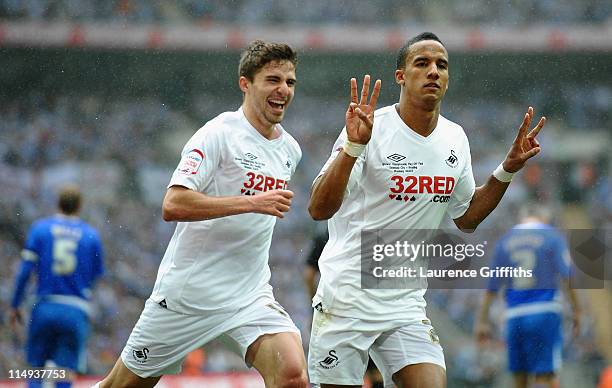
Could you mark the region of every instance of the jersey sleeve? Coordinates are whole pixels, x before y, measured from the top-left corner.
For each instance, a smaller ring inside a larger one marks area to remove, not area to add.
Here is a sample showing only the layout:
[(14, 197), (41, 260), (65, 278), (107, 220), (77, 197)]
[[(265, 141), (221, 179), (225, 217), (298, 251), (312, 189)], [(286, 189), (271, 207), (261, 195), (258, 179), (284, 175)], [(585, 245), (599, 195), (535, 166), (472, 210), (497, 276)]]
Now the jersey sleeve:
[(25, 246), (21, 253), (22, 261), (18, 272), (15, 278), (15, 283), (11, 307), (18, 308), (23, 300), (27, 284), (32, 272), (38, 264), (39, 254), (39, 234), (37, 226), (34, 225), (28, 235)]
[(195, 191), (203, 192), (213, 179), (217, 167), (220, 161), (221, 140), (217, 130), (205, 126), (198, 131), (185, 145), (181, 154), (181, 159), (171, 178), (168, 188), (177, 185), (183, 186)]
[(38, 263), (39, 257), (40, 248), (39, 228), (39, 224), (34, 224), (28, 234), (25, 245), (21, 252), (21, 256), (24, 261), (29, 261), (33, 263)]
[[(347, 139), (346, 128), (344, 128), (336, 141), (333, 146), (332, 151), (330, 156), (315, 179), (313, 183), (324, 174), (343, 149), (343, 145), (344, 145)], [(347, 186), (346, 190), (346, 194), (349, 194), (351, 190), (355, 187), (360, 180), (363, 172), (363, 168), (365, 160), (365, 156), (367, 153), (367, 146), (365, 151), (357, 160), (351, 172)]]
[(302, 158), (302, 151), (297, 141), (293, 141), (294, 147), (294, 151), (293, 164), (291, 170), (291, 176), (293, 177)]
[(466, 162), (458, 179), (457, 184), (451, 195), (447, 211), (451, 218), (456, 219), (462, 216), (466, 211), (468, 209), (476, 188), (472, 170), (470, 149), (468, 141), (466, 136), (465, 140), (466, 156)]

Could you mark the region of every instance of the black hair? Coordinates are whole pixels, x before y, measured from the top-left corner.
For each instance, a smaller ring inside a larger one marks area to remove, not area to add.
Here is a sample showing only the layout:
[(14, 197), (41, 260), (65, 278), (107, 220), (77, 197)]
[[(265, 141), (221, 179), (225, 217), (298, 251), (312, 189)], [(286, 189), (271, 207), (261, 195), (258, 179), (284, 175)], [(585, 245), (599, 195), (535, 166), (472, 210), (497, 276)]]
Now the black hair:
[(426, 40), (433, 40), (438, 42), (444, 46), (443, 42), (438, 38), (438, 36), (431, 32), (424, 32), (407, 41), (400, 49), (398, 53), (396, 65), (396, 69), (403, 69), (405, 65), (405, 62), (409, 52), (410, 46), (418, 42)]

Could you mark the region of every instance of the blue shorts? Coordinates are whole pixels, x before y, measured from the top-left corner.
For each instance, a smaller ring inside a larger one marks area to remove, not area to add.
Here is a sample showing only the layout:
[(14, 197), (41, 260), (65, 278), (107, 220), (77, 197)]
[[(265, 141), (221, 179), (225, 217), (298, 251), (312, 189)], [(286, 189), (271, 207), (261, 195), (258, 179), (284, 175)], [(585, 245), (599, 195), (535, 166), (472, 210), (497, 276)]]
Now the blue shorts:
[(52, 360), (59, 367), (63, 367), (77, 372), (84, 373), (86, 366), (86, 342), (90, 329), (90, 325), (86, 313), (75, 307), (63, 304), (45, 302), (37, 304), (32, 311), (26, 351), (28, 362), (32, 367), (43, 367), (48, 360)]
[(523, 372), (531, 374), (537, 374), (554, 373), (561, 367), (562, 337), (561, 332), (561, 316), (556, 313), (540, 313), (516, 317), (507, 320), (507, 341), (509, 368), (511, 372)]

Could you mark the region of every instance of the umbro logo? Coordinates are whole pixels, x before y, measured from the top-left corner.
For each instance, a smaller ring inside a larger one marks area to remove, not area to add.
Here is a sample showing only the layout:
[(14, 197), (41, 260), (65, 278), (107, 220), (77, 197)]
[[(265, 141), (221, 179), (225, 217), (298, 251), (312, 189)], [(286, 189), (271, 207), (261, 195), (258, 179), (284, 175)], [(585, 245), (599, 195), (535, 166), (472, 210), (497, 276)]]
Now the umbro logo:
[(390, 160), (394, 162), (399, 162), (405, 159), (406, 159), (406, 157), (402, 155), (395, 153), (388, 156), (386, 157)]
[(331, 369), (338, 365), (339, 361), (338, 362), (338, 357), (335, 350), (330, 350), (332, 351), (329, 351), (328, 355), (324, 360), (320, 361), (319, 360), (319, 365), (325, 369)]
[(291, 168), (291, 164), (292, 165), (290, 160), (287, 160), (285, 165), (286, 165), (287, 168)]
[(257, 159), (257, 156), (249, 152), (245, 153), (244, 155), (251, 160), (253, 160)]
[(135, 360), (140, 363), (145, 363), (148, 358), (149, 349), (145, 347), (141, 350), (133, 349), (132, 354)]

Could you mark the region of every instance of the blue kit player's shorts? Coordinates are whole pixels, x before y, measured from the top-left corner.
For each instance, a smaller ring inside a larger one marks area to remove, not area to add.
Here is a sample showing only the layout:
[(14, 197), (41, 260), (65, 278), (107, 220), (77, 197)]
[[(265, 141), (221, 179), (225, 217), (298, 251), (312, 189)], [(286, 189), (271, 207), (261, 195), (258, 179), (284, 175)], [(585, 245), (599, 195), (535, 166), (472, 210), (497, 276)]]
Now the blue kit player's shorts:
[(511, 372), (523, 372), (533, 374), (553, 373), (559, 369), (561, 365), (562, 340), (561, 331), (561, 317), (558, 313), (548, 312), (515, 317), (507, 320), (507, 337), (509, 368)]
[(44, 367), (46, 360), (53, 360), (58, 367), (67, 368), (77, 372), (84, 373), (86, 366), (86, 342), (90, 329), (88, 317), (81, 309), (69, 305), (56, 303), (39, 303), (32, 310), (27, 347), (27, 358), (31, 367)]

